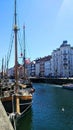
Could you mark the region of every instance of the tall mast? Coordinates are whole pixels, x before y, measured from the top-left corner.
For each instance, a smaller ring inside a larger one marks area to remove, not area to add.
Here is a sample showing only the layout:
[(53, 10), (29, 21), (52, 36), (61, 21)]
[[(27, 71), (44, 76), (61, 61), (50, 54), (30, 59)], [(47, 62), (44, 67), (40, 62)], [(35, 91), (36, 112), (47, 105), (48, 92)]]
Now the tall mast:
[(1, 74), (2, 78), (3, 80), (3, 69), (4, 59), (2, 57), (2, 76)]
[(9, 60), (8, 59), (8, 55), (7, 58), (7, 63), (6, 66), (7, 64), (6, 72), (8, 78), (8, 64)]
[(25, 73), (25, 66), (26, 68), (25, 61), (25, 24), (23, 27), (23, 31), (24, 43), (24, 52), (23, 59), (24, 71), (24, 80), (26, 76)]
[[(18, 67), (17, 54), (17, 34), (18, 30), (17, 23), (17, 19), (16, 6), (16, 0), (15, 1), (15, 15), (14, 13), (15, 19), (14, 31), (15, 37), (15, 76), (16, 84), (15, 88), (16, 86), (15, 90), (16, 94), (18, 91), (18, 72), (17, 74)], [(16, 112), (19, 113), (20, 113), (19, 101), (19, 97), (17, 95), (16, 98)]]
[(15, 4), (14, 2), (15, 6), (14, 17), (15, 22), (14, 20), (14, 30), (15, 42), (15, 74), (16, 86), (16, 92), (17, 90), (18, 79), (17, 70), (18, 65), (17, 58), (17, 30), (18, 32), (17, 23), (17, 18), (16, 5), (16, 0), (15, 0)]

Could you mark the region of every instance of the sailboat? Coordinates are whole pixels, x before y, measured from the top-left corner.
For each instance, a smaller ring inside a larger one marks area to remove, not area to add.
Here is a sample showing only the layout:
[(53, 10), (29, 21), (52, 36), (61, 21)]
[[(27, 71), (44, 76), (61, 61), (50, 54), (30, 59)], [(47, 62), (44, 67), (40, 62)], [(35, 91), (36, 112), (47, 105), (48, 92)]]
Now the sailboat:
[[(6, 89), (3, 90), (1, 95), (0, 98), (5, 109), (7, 113), (11, 120), (15, 119), (17, 120), (19, 119), (28, 111), (32, 104), (33, 94), (32, 87), (27, 87), (31, 85), (32, 84), (27, 85), (29, 84), (19, 82), (18, 77), (18, 60), (17, 56), (18, 58), (18, 54), (17, 47), (18, 43), (17, 40), (18, 42), (17, 36), (18, 30), (17, 23), (17, 19), (16, 4), (16, 0), (15, 0), (14, 5), (15, 3), (15, 9), (14, 16), (15, 20), (14, 25), (14, 39), (15, 43), (14, 41), (15, 47), (15, 82), (9, 85), (8, 83), (5, 87)], [(25, 82), (25, 79), (24, 80)], [(31, 89), (28, 89), (29, 88)]]
[(25, 43), (25, 26), (23, 26), (23, 30), (24, 42), (24, 48), (22, 56), (23, 58), (23, 65), (24, 71), (23, 80), (21, 80), (21, 83), (25, 85), (28, 90), (29, 90), (32, 94), (35, 90), (32, 85), (32, 83), (29, 78), (27, 72), (27, 66), (26, 68), (27, 65), (26, 60), (29, 64), (30, 62), (30, 60), (26, 58), (26, 54)]

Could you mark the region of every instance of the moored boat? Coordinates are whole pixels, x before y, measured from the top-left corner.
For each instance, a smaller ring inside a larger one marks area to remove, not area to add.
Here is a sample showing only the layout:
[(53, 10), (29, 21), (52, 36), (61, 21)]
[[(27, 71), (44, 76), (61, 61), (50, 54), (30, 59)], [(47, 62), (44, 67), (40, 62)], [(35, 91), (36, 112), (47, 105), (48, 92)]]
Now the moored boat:
[(73, 84), (67, 83), (69, 84), (64, 84), (63, 83), (62, 88), (66, 89), (73, 90)]
[[(30, 85), (32, 84), (27, 83), (26, 85), (26, 82), (24, 83), (19, 82), (18, 77), (18, 56), (17, 43), (18, 45), (17, 39), (17, 35), (18, 29), (16, 15), (17, 17), (16, 6), (16, 0), (15, 0), (14, 5), (15, 3), (15, 9), (14, 16), (15, 20), (14, 25), (14, 35), (15, 51), (15, 82), (13, 82), (10, 84), (6, 79), (5, 83), (2, 79), (2, 83), (0, 84), (1, 90), (0, 94), (0, 98), (5, 109), (11, 120), (15, 120), (13, 119), (17, 120), (22, 117), (25, 113), (26, 112), (28, 111), (32, 104), (33, 94), (34, 90)], [(25, 82), (25, 79), (24, 80)]]

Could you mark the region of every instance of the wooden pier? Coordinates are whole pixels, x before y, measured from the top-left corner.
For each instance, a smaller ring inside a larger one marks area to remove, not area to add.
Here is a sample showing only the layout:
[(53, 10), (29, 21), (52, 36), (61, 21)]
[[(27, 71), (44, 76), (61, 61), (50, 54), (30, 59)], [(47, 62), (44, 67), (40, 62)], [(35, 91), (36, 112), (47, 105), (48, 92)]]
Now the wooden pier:
[(14, 130), (10, 121), (8, 118), (8, 117), (4, 108), (0, 100), (0, 130)]

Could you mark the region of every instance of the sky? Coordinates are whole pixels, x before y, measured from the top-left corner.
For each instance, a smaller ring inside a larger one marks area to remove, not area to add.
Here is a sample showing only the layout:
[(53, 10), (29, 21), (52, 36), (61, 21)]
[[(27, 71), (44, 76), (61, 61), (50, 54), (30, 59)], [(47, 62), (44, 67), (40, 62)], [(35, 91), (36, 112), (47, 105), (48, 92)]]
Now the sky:
[[(70, 45), (73, 46), (73, 0), (17, 0), (17, 19), (19, 30), (20, 37), (22, 45), (22, 47), (24, 42), (23, 33), (23, 25), (25, 25), (25, 35), (26, 53), (26, 57), (30, 58), (31, 61), (36, 59), (42, 57), (46, 56), (51, 55), (52, 51), (56, 49), (57, 48), (59, 48), (63, 41), (63, 40), (67, 40)], [(2, 63), (2, 58), (5, 58), (7, 55), (10, 43), (12, 42), (11, 37), (12, 32), (13, 34), (14, 10), (14, 0), (2, 0), (0, 3), (0, 67)], [(10, 60), (9, 65), (11, 68), (14, 64), (14, 44), (13, 46)], [(19, 50), (18, 58), (21, 63), (22, 59), (20, 56), (21, 52)]]

